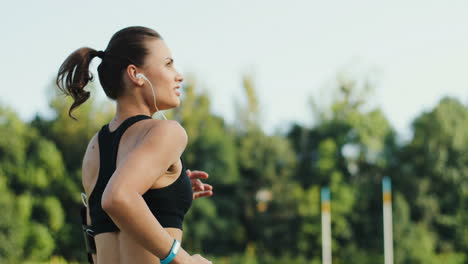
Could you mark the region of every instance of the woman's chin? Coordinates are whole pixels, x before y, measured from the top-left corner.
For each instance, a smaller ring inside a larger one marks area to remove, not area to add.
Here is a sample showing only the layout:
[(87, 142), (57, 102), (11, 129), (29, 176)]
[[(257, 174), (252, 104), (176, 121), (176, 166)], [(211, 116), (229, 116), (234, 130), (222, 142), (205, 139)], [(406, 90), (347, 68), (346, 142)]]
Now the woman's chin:
[(177, 108), (180, 104), (180, 100), (176, 100), (163, 106), (158, 110), (169, 110), (175, 108)]
[(175, 101), (171, 108), (175, 108), (180, 106), (180, 100), (178, 97), (176, 101), (175, 99)]

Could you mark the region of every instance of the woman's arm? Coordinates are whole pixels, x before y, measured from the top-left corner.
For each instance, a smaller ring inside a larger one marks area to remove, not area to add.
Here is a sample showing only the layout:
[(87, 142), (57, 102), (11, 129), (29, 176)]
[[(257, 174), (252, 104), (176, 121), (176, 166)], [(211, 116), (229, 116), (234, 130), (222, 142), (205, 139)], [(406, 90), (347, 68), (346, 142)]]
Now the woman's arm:
[[(175, 121), (169, 121), (153, 120), (154, 124), (144, 137), (141, 143), (121, 162), (108, 183), (102, 197), (102, 207), (120, 229), (126, 232), (144, 247), (158, 257), (163, 260), (170, 251), (173, 242), (173, 238), (169, 234), (160, 224), (153, 215), (144, 200), (142, 196), (154, 183), (160, 176), (164, 174), (171, 165), (177, 162), (184, 150), (187, 143), (187, 136), (185, 130)], [(181, 248), (172, 263), (191, 263), (191, 256)]]
[[(98, 177), (99, 165), (100, 159), (99, 161), (98, 132), (93, 137), (88, 144), (83, 160), (82, 167), (82, 184), (84, 189), (86, 193), (86, 224), (91, 226), (91, 220), (88, 206), (89, 202), (88, 197), (89, 197), (92, 189), (96, 182)], [(91, 254), (94, 263), (98, 263), (97, 260), (97, 254)]]

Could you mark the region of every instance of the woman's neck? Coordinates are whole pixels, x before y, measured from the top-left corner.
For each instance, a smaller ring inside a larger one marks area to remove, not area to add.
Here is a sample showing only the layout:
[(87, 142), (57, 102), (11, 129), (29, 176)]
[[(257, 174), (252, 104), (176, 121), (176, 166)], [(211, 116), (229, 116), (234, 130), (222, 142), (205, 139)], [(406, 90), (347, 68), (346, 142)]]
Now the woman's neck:
[(153, 114), (148, 106), (133, 97), (125, 97), (117, 99), (117, 106), (115, 115), (110, 124), (111, 128), (116, 128), (124, 121), (130, 117), (138, 115), (146, 115), (151, 117)]

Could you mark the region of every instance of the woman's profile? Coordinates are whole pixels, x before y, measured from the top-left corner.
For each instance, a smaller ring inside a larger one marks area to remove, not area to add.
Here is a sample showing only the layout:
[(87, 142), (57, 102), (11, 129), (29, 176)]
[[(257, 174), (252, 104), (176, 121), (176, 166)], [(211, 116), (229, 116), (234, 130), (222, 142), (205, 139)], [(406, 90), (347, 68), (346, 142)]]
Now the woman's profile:
[(69, 111), (71, 118), (74, 109), (86, 101), (91, 94), (83, 89), (93, 77), (88, 68), (92, 59), (98, 57), (102, 60), (98, 68), (99, 80), (107, 96), (116, 101), (115, 117), (107, 124), (90, 140), (83, 159), (82, 174), (82, 182), (87, 198), (86, 218), (89, 226), (88, 233), (93, 235), (97, 253), (93, 257), (95, 263), (137, 263), (141, 264), (148, 263), (212, 263), (198, 254), (191, 255), (181, 247), (183, 233), (182, 222), (194, 199), (199, 197), (212, 195), (212, 187), (199, 181), (209, 176), (204, 172), (187, 170), (180, 158), (187, 144), (188, 137), (184, 129), (178, 122), (171, 120), (157, 120), (150, 117), (157, 111), (178, 107), (180, 103), (179, 90), (183, 77), (175, 68), (171, 52), (159, 34), (154, 30), (144, 27), (127, 27), (114, 34), (105, 50), (99, 51), (89, 48), (81, 48), (72, 53), (61, 65), (57, 78), (58, 87), (75, 100)]

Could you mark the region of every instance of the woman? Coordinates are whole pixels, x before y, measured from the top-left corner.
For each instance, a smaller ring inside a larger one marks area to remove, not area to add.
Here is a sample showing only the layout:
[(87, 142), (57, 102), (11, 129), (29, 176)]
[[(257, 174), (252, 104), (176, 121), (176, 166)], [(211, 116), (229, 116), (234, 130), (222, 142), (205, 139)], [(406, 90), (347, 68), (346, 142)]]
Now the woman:
[(179, 90), (183, 77), (175, 69), (170, 51), (161, 37), (156, 31), (143, 27), (129, 27), (116, 32), (104, 51), (97, 51), (90, 48), (81, 48), (70, 55), (61, 66), (57, 78), (59, 88), (75, 99), (68, 113), (73, 118), (72, 111), (89, 98), (90, 93), (83, 89), (92, 78), (89, 69), (90, 62), (95, 56), (103, 59), (98, 68), (99, 80), (107, 96), (118, 103), (115, 115), (111, 122), (103, 127), (90, 141), (83, 160), (82, 181), (88, 200), (87, 216), (96, 244), (97, 254), (94, 258), (94, 263), (190, 263), (203, 264), (212, 263), (199, 255), (190, 255), (179, 246), (182, 236), (182, 221), (194, 198), (212, 195), (212, 186), (201, 183), (197, 178), (208, 178), (205, 172), (191, 172), (185, 170), (180, 158), (187, 144), (187, 134), (177, 121), (151, 119), (152, 115), (159, 110), (175, 108), (180, 105)]

